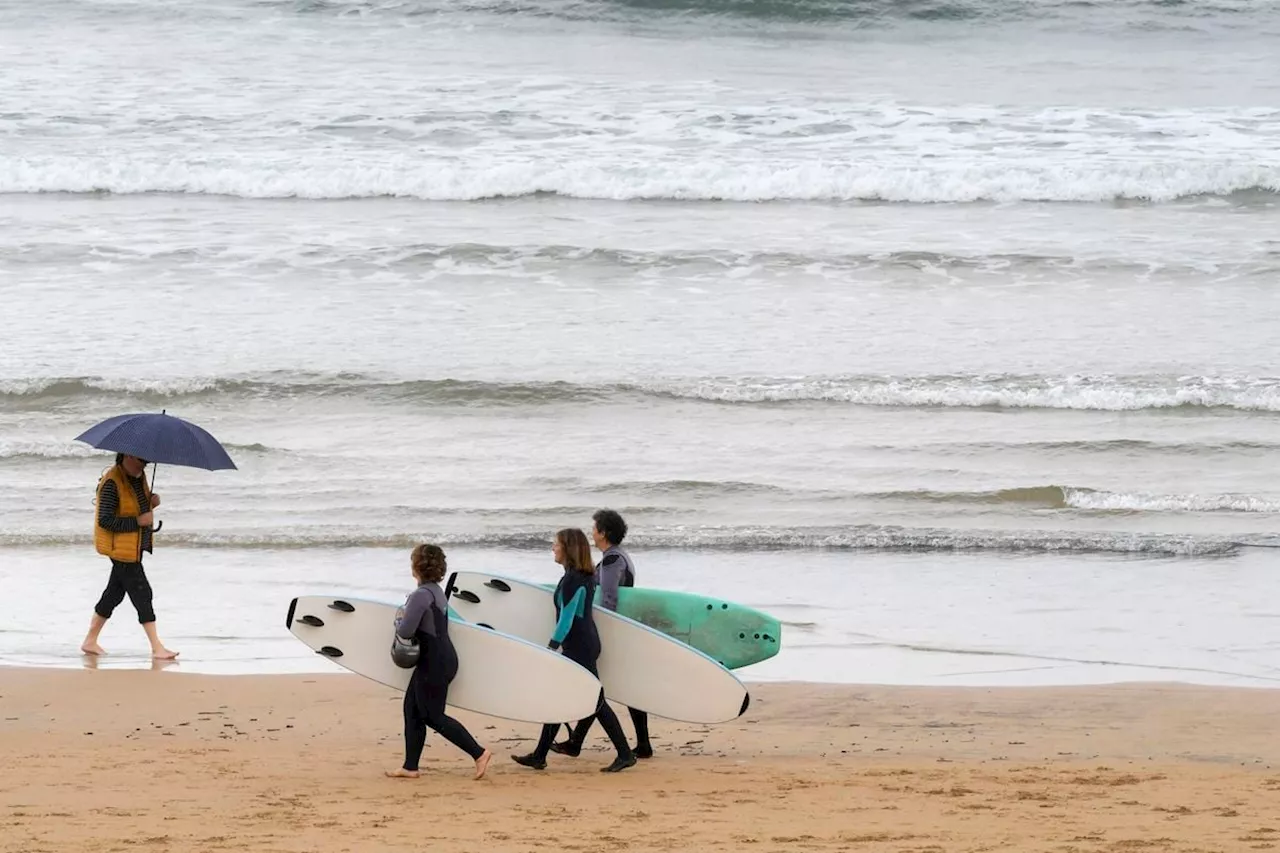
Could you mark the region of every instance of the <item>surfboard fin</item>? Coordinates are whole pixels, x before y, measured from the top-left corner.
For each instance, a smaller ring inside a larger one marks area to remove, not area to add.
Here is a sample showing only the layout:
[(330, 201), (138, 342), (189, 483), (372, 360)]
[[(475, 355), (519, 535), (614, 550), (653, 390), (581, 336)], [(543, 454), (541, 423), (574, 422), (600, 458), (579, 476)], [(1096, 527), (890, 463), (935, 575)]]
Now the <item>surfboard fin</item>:
[(348, 613), (354, 612), (355, 608), (348, 602), (341, 600), (336, 600), (327, 606), (331, 609)]
[(315, 616), (307, 614), (297, 620), (305, 624), (314, 627), (324, 627), (324, 621)]
[(330, 646), (324, 646), (317, 650), (317, 653), (332, 658), (343, 657), (343, 652), (338, 648)]
[(475, 594), (467, 590), (455, 590), (455, 595), (456, 597), (473, 604), (477, 604), (480, 602), (480, 598)]
[(510, 585), (500, 579), (495, 578), (485, 582), (485, 586), (504, 592), (510, 592), (511, 588)]

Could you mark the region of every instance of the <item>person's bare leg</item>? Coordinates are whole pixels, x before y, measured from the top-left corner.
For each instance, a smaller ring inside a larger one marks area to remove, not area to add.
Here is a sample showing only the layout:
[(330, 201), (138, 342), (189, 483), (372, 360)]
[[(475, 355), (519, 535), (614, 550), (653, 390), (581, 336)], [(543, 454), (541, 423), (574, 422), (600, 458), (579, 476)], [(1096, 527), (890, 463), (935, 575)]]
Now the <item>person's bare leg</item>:
[(84, 654), (91, 655), (101, 655), (106, 654), (105, 650), (99, 645), (98, 640), (100, 633), (108, 620), (94, 611), (91, 621), (91, 624), (88, 632), (81, 646), (81, 650)]
[(159, 660), (171, 660), (176, 658), (179, 653), (168, 649), (159, 640), (155, 622), (142, 623), (150, 643), (153, 658)]

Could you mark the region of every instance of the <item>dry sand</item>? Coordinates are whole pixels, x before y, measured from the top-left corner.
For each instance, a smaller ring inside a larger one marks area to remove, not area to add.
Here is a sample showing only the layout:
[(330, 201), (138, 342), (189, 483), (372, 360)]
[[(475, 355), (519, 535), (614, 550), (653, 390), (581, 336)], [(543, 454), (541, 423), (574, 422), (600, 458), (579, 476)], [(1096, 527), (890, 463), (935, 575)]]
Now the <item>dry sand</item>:
[(755, 684), (751, 710), (735, 724), (703, 728), (654, 719), (657, 757), (617, 776), (598, 773), (611, 757), (598, 727), (581, 759), (557, 758), (541, 773), (518, 767), (508, 756), (530, 749), (537, 727), (457, 713), (496, 756), (486, 780), (472, 781), (470, 760), (432, 733), (419, 781), (387, 780), (381, 773), (400, 763), (400, 696), (356, 676), (199, 676), (180, 673), (180, 666), (162, 671), (0, 669), (0, 851), (43, 851), (435, 851), (931, 851), (1242, 851), (1280, 848), (1280, 691), (1159, 685), (1023, 689), (951, 689)]

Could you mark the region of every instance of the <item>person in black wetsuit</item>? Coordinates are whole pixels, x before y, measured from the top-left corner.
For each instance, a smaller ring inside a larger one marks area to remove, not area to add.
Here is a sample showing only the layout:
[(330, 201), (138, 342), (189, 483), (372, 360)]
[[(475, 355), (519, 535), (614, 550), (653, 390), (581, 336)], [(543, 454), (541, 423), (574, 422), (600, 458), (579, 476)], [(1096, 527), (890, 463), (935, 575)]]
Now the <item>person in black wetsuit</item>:
[[(553, 549), (556, 561), (564, 567), (564, 573), (555, 590), (554, 599), (557, 615), (557, 625), (548, 647), (554, 649), (563, 648), (564, 655), (598, 676), (596, 662), (602, 649), (593, 617), (593, 605), (596, 587), (589, 543), (580, 529), (563, 529), (556, 534)], [(601, 691), (596, 712), (586, 723), (598, 717), (617, 751), (617, 757), (601, 772), (617, 772), (636, 765), (636, 758), (629, 746), (618, 719)], [(513, 757), (515, 761), (524, 766), (540, 770), (546, 768), (546, 758), (560, 724), (545, 724), (534, 753)]]
[[(599, 606), (612, 611), (617, 611), (619, 587), (634, 587), (636, 574), (632, 557), (620, 546), (629, 529), (621, 515), (612, 509), (599, 509), (593, 515), (592, 539), (603, 556), (595, 571), (595, 579), (599, 589)], [(638, 759), (647, 759), (653, 756), (648, 724), (648, 714), (643, 710), (627, 708), (637, 735), (634, 753)], [(569, 730), (569, 737), (564, 741), (553, 743), (550, 749), (556, 753), (575, 757), (579, 755), (587, 734), (593, 722), (593, 718), (588, 718)]]
[(402, 640), (415, 640), (421, 649), (403, 701), (405, 757), (402, 767), (385, 773), (392, 778), (418, 778), (419, 762), (426, 741), (426, 728), (430, 727), (466, 753), (475, 761), (475, 779), (482, 778), (492, 757), (488, 750), (480, 746), (462, 724), (445, 713), (449, 684), (457, 674), (458, 658), (449, 637), (446, 596), (438, 585), (445, 575), (447, 566), (444, 552), (437, 545), (421, 544), (414, 549), (411, 556), (412, 573), (420, 586), (408, 597), (396, 626), (396, 636)]

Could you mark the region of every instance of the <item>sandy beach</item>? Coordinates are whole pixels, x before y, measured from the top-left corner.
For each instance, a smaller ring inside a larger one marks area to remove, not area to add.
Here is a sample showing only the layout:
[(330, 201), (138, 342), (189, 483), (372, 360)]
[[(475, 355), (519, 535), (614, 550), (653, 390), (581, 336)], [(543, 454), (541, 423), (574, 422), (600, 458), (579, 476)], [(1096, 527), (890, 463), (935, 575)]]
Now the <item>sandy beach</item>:
[(528, 749), (537, 727), (457, 714), (497, 756), (485, 780), (472, 781), (470, 761), (432, 733), (421, 780), (397, 781), (381, 776), (401, 758), (399, 695), (350, 675), (207, 676), (163, 671), (0, 669), (0, 850), (27, 853), (70, 851), (338, 851), (743, 850), (972, 851), (1228, 851), (1276, 848), (1280, 838), (1280, 742), (1275, 738), (1280, 691), (1164, 685), (1018, 689), (893, 688), (796, 684), (754, 685), (752, 709), (735, 724), (706, 728), (655, 721), (657, 757), (615, 777), (596, 772), (608, 761), (607, 742), (597, 731), (581, 759), (557, 758), (542, 774), (517, 767), (508, 756)]

